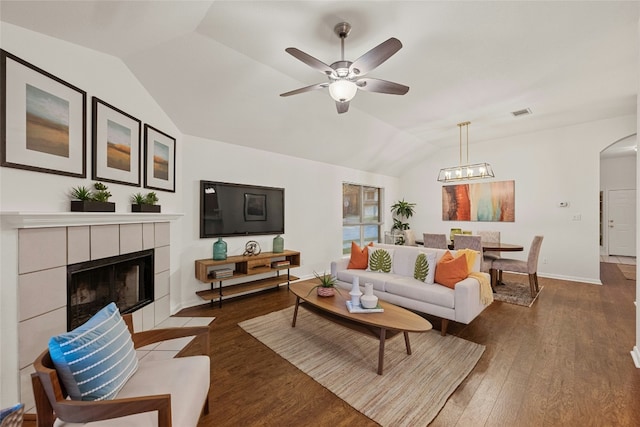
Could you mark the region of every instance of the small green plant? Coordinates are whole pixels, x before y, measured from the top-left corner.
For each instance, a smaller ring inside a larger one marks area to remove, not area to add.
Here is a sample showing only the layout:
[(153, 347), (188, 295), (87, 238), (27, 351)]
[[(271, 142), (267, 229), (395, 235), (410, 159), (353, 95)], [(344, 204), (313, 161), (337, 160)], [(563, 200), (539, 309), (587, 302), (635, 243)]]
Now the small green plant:
[(403, 222), (403, 219), (407, 219), (411, 217), (415, 212), (415, 208), (416, 204), (414, 203), (407, 202), (403, 199), (395, 203), (391, 207), (391, 213), (398, 218), (394, 218), (394, 224), (391, 230), (405, 230), (409, 229), (409, 223)]
[(138, 205), (155, 205), (159, 200), (155, 192), (151, 192), (145, 195), (139, 192), (138, 193), (131, 195), (131, 203)]
[(334, 288), (342, 297), (342, 295), (339, 289), (336, 285), (336, 278), (330, 275), (326, 275), (325, 271), (321, 277), (317, 272), (314, 271), (314, 275), (319, 281), (320, 279), (320, 284), (315, 286), (310, 289), (308, 295), (312, 294), (312, 291), (319, 287), (328, 288)]
[(93, 184), (96, 191), (93, 195), (93, 200), (103, 202), (107, 202), (110, 197), (112, 196), (110, 192), (108, 191), (108, 187), (102, 183), (101, 182), (97, 182)]
[(73, 200), (87, 201), (92, 200), (93, 200), (93, 195), (92, 191), (88, 188), (84, 186), (79, 186), (72, 188), (70, 195)]

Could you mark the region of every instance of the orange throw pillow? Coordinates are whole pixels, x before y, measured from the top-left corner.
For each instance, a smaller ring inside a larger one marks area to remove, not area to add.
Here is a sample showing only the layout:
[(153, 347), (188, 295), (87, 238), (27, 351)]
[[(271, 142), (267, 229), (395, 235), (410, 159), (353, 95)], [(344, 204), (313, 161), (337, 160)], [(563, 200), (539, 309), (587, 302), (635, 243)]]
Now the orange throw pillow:
[(454, 258), (448, 250), (436, 265), (435, 278), (435, 282), (453, 289), (456, 283), (466, 278), (469, 272), (467, 262), (466, 255), (462, 255)]
[(366, 269), (368, 265), (368, 246), (373, 246), (372, 242), (367, 246), (360, 248), (359, 245), (352, 241), (350, 260), (347, 269)]

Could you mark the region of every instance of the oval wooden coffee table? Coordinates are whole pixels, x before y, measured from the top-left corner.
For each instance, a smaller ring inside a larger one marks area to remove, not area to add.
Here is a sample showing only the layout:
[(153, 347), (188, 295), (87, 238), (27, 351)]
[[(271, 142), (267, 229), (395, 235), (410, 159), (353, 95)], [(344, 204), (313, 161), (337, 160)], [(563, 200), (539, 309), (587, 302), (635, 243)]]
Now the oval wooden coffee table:
[(372, 335), (379, 339), (378, 375), (382, 375), (383, 368), (385, 341), (398, 333), (402, 332), (404, 336), (407, 354), (411, 356), (411, 350), (408, 332), (425, 332), (433, 328), (427, 320), (408, 310), (380, 300), (379, 304), (385, 311), (380, 313), (350, 313), (345, 305), (348, 299), (348, 291), (340, 289), (342, 296), (336, 292), (334, 297), (319, 297), (313, 287), (319, 283), (318, 279), (313, 279), (290, 284), (290, 289), (296, 296), (296, 302), (291, 327), (295, 327), (299, 305), (303, 302), (303, 306), (309, 311), (329, 320), (365, 334)]

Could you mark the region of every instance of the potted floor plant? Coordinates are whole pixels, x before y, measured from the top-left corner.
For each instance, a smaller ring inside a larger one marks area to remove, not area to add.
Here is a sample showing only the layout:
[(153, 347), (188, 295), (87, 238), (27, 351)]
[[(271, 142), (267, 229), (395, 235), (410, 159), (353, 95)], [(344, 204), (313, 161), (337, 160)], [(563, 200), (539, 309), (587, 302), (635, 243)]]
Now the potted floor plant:
[(161, 206), (156, 204), (159, 200), (155, 192), (150, 192), (144, 196), (142, 193), (137, 193), (131, 196), (131, 201), (132, 203), (131, 208), (132, 212), (152, 212), (157, 213), (161, 212)]
[[(405, 222), (408, 218), (412, 217), (415, 212), (415, 208), (416, 204), (408, 202), (403, 199), (398, 201), (391, 206), (391, 213), (395, 216), (393, 219), (394, 223), (392, 227), (391, 231), (397, 230), (402, 233), (404, 230), (408, 230), (410, 227), (409, 223)], [(396, 238), (395, 244), (400, 245), (404, 244), (404, 237), (401, 235)]]
[(321, 282), (319, 284), (311, 288), (308, 295), (315, 289), (317, 290), (317, 295), (323, 297), (327, 297), (334, 296), (337, 291), (341, 296), (340, 290), (336, 286), (336, 278), (332, 276), (325, 273), (321, 276), (318, 273), (314, 272), (314, 276)]
[(84, 186), (79, 186), (72, 188), (70, 195), (72, 199), (71, 202), (71, 212), (115, 212), (115, 203), (107, 201), (111, 196), (107, 186), (99, 182), (95, 182), (93, 190)]

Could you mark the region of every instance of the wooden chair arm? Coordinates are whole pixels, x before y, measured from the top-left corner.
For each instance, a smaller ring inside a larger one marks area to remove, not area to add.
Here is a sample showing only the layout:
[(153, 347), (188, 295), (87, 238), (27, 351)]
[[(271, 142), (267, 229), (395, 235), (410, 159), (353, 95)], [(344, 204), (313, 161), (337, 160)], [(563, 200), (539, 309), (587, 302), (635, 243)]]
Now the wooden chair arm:
[(172, 423), (171, 418), (171, 398), (170, 394), (162, 394), (156, 395), (100, 401), (81, 401), (67, 400), (59, 401), (54, 404), (54, 411), (59, 419), (69, 422), (84, 423), (116, 418), (152, 411), (158, 411), (158, 427), (171, 427)]
[[(133, 344), (136, 349), (155, 343), (173, 339), (194, 336), (194, 340), (200, 342), (200, 354), (209, 356), (209, 336), (210, 330), (209, 326), (198, 326), (196, 327), (183, 327), (156, 329), (134, 333), (132, 335)], [(178, 353), (180, 357), (182, 354)]]

